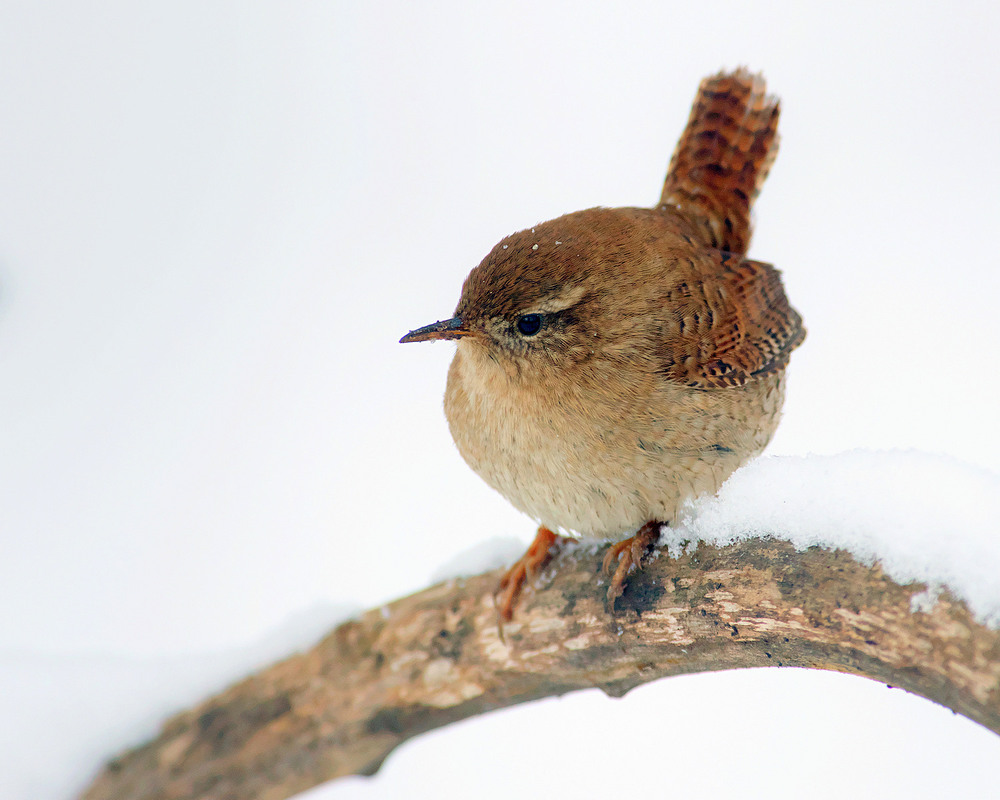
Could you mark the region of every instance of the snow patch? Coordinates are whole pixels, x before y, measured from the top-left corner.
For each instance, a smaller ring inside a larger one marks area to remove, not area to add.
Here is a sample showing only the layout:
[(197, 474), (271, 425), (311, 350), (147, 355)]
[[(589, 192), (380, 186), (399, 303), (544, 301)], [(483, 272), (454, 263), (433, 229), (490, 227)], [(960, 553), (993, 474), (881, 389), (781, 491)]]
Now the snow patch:
[(912, 595), (910, 599), (910, 613), (931, 613), (939, 600), (943, 587), (939, 584), (934, 584), (928, 586), (925, 590)]
[(673, 555), (699, 541), (718, 546), (767, 535), (786, 540), (801, 550), (814, 546), (845, 549), (866, 565), (878, 562), (890, 578), (899, 583), (922, 582), (932, 588), (944, 586), (967, 603), (980, 622), (1000, 627), (1000, 476), (949, 457), (913, 451), (854, 451), (831, 456), (773, 457), (759, 459), (734, 473), (715, 496), (700, 499), (687, 507), (675, 525), (664, 529), (661, 546)]

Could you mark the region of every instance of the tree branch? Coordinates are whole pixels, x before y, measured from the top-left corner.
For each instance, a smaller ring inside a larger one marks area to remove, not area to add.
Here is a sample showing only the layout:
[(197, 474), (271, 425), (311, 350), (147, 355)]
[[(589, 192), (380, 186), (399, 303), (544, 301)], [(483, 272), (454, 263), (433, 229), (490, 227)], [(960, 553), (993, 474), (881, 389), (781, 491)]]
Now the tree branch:
[(613, 617), (603, 608), (604, 589), (595, 578), (605, 549), (570, 547), (529, 590), (501, 638), (491, 597), (499, 572), (441, 584), (339, 626), (313, 649), (274, 665), (170, 720), (156, 739), (111, 761), (83, 796), (84, 800), (192, 798), (279, 800), (341, 775), (374, 773), (394, 747), (417, 734), (487, 711), (596, 685), (614, 697), (664, 676), (743, 667), (792, 666), (835, 670), (869, 677), (926, 697), (1000, 733), (1000, 632), (977, 623), (963, 604), (944, 592), (931, 609), (911, 611), (911, 598), (926, 588), (922, 584), (897, 585), (875, 567), (861, 565), (845, 552), (815, 548), (799, 553), (787, 542), (759, 539), (719, 548), (704, 545), (674, 560), (664, 555), (632, 577)]

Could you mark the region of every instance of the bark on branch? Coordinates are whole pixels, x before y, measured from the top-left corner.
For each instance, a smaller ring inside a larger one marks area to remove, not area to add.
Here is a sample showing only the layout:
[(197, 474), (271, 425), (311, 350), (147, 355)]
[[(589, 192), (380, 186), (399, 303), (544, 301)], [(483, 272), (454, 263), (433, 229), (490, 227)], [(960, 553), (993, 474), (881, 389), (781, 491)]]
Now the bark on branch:
[(976, 623), (965, 606), (946, 593), (927, 611), (911, 610), (911, 598), (924, 590), (923, 584), (897, 585), (875, 567), (861, 565), (845, 552), (817, 549), (799, 552), (786, 542), (764, 539), (719, 548), (703, 545), (677, 559), (662, 556), (632, 578), (612, 617), (603, 608), (604, 589), (595, 579), (604, 551), (577, 547), (558, 557), (523, 600), (501, 638), (491, 597), (499, 573), (438, 585), (341, 625), (311, 650), (274, 665), (170, 720), (156, 739), (110, 762), (83, 796), (86, 800), (191, 798), (279, 800), (341, 775), (374, 773), (393, 748), (414, 735), (487, 711), (592, 686), (618, 697), (639, 684), (677, 674), (744, 667), (793, 666), (835, 670), (861, 675), (917, 693), (1000, 733), (1000, 632)]

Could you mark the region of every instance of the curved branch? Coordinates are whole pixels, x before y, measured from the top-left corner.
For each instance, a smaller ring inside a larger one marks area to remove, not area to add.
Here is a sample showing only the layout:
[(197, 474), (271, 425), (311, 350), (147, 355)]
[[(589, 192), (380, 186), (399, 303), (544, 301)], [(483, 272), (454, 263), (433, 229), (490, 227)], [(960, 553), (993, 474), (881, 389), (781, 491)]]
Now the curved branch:
[(341, 625), (315, 647), (248, 678), (167, 722), (158, 738), (110, 762), (83, 796), (87, 800), (128, 797), (137, 800), (213, 798), (279, 800), (338, 776), (374, 773), (393, 748), (414, 735), (490, 710), (595, 686), (617, 697), (640, 684), (675, 674), (746, 667), (797, 666), (849, 672), (895, 685), (933, 700), (1000, 734), (1000, 632), (977, 623), (964, 605), (946, 593), (928, 610), (910, 610), (923, 584), (897, 585), (875, 567), (859, 564), (849, 553), (814, 548), (800, 553), (786, 542), (758, 538), (721, 548), (702, 545), (678, 558), (661, 557), (632, 578), (612, 617), (603, 608), (604, 590), (595, 579), (604, 548), (570, 547), (529, 591), (501, 637), (492, 600), (498, 572), (441, 584)]

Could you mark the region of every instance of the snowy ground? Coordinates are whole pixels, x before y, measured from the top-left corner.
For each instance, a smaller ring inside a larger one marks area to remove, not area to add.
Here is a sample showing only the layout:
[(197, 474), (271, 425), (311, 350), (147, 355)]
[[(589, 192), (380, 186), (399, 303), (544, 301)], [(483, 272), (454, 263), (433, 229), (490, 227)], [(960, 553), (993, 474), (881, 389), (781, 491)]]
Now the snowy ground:
[[(844, 538), (865, 553), (886, 552), (896, 573), (957, 583), (982, 616), (995, 615), (1000, 448), (995, 357), (1000, 260), (989, 240), (999, 214), (1000, 159), (990, 137), (1000, 121), (995, 5), (967, 3), (956, 13), (923, 3), (760, 6), (737, 3), (533, 4), (131, 3), (127, 1), (8, 3), (0, 11), (0, 104), (5, 119), (0, 171), (0, 672), (0, 798), (18, 800), (66, 799), (107, 756), (151, 734), (164, 715), (312, 639), (344, 614), (425, 587), (432, 575), (496, 553), (495, 537), (530, 539), (534, 528), (465, 468), (450, 442), (439, 405), (451, 346), (398, 347), (400, 334), (452, 312), (463, 276), (502, 235), (568, 211), (596, 205), (652, 204), (699, 78), (725, 65), (761, 68), (783, 101), (782, 150), (758, 204), (753, 256), (777, 264), (810, 335), (791, 363), (785, 417), (767, 460), (745, 471), (688, 523), (702, 536), (729, 536), (746, 528)], [(637, 690), (621, 701), (590, 692), (497, 713), (418, 738), (393, 755), (377, 778), (346, 780), (306, 794), (317, 798), (510, 797), (710, 794), (744, 797), (993, 797), (1000, 738), (933, 704), (858, 678), (804, 671), (765, 670), (670, 679)]]

